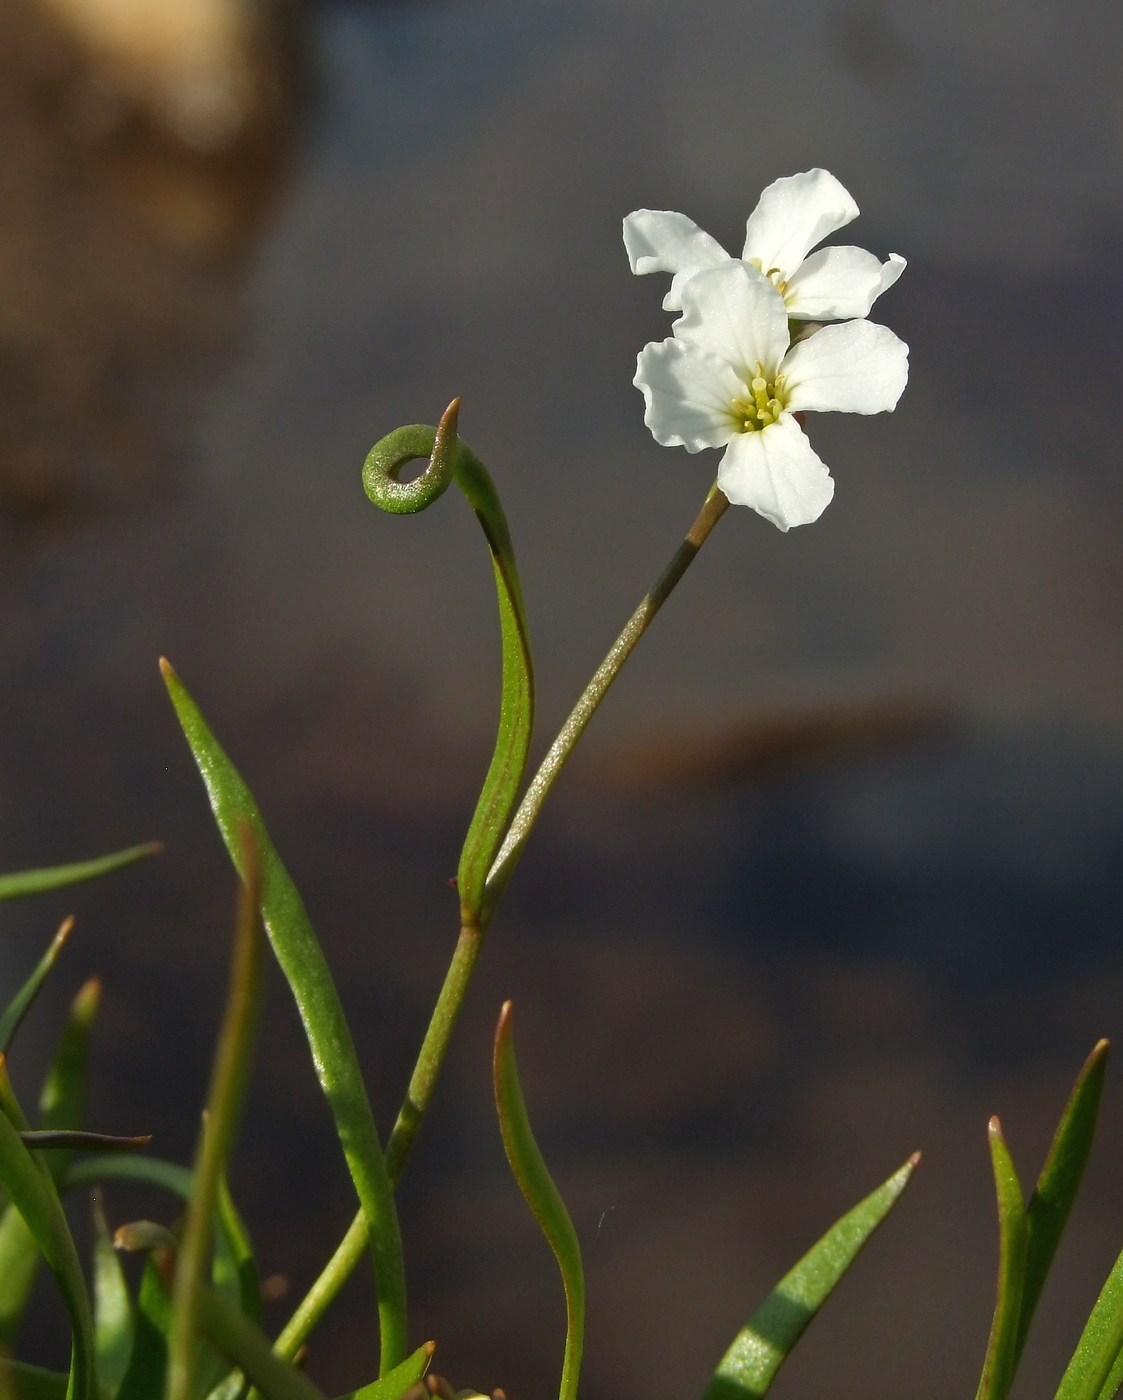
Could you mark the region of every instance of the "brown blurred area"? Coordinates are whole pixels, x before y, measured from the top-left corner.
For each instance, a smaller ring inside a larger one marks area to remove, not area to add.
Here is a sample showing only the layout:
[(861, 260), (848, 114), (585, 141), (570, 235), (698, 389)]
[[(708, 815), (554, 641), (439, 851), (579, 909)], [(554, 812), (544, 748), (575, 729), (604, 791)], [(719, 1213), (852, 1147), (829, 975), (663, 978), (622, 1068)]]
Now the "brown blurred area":
[[(85, 890), (3, 909), (0, 988), (18, 986), (64, 913), (79, 917), (64, 959), (11, 1056), (18, 1089), (31, 1096), (68, 996), (92, 972), (105, 979), (89, 1114), (95, 1129), (152, 1134), (160, 1155), (189, 1161), (227, 967), (232, 877), (155, 671), (168, 654), (255, 791), (338, 976), (383, 1131), (392, 1120), (454, 937), (457, 848), (489, 753), (499, 677), (491, 578), (474, 520), (453, 493), (416, 519), (380, 517), (363, 498), (358, 471), (373, 440), (464, 395), (462, 431), (491, 468), (511, 518), (538, 660), (539, 751), (693, 516), (717, 461), (655, 446), (630, 381), (641, 344), (668, 334), (659, 278), (629, 277), (619, 219), (639, 206), (683, 210), (734, 251), (759, 189), (779, 175), (823, 164), (851, 188), (864, 214), (838, 238), (911, 261), (874, 313), (911, 344), (912, 383), (892, 417), (821, 416), (809, 425), (838, 490), (821, 522), (783, 536), (748, 512), (730, 511), (604, 704), (511, 884), (401, 1195), (415, 1339), (437, 1338), (440, 1375), (525, 1400), (557, 1384), (563, 1311), (552, 1262), (506, 1170), (491, 1107), (488, 1060), (496, 1010), (514, 997), (528, 1106), (586, 1248), (590, 1295), (587, 1400), (676, 1400), (700, 1393), (717, 1358), (759, 1299), (828, 1224), (920, 1147), (925, 1158), (910, 1191), (776, 1381), (775, 1396), (937, 1400), (975, 1385), (989, 1325), (996, 1241), (985, 1122), (998, 1111), (1026, 1181), (1034, 1177), (1074, 1074), (1099, 1035), (1123, 1035), (1123, 588), (1119, 571), (1123, 181), (1123, 9), (1094, 0), (1018, 0), (992, 6), (793, 0), (782, 17), (747, 0), (324, 0), (289, 9), (224, 0), (0, 0), (0, 869), (49, 864), (160, 837), (164, 857)], [(345, 1229), (355, 1206), (286, 987), (274, 976), (233, 1184), (258, 1243), (271, 1325), (280, 1326)], [(1026, 1358), (1021, 1395), (1046, 1400), (1123, 1236), (1123, 1095), (1112, 1070), (1097, 1153)], [(374, 1351), (369, 1271), (362, 1268), (311, 1344), (309, 1371), (332, 1395), (369, 1380)], [(66, 1347), (58, 1301), (44, 1280), (24, 1340), (31, 1359), (58, 1365)], [(172, 1218), (166, 1199), (113, 1187), (109, 1221)]]

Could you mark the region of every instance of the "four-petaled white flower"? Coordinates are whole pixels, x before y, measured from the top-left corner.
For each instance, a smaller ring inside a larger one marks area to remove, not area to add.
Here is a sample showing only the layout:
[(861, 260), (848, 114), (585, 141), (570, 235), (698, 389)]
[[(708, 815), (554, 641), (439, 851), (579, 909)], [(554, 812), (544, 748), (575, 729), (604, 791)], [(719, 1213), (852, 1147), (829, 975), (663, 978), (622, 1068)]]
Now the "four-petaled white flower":
[[(867, 316), (875, 299), (898, 279), (906, 264), (904, 258), (892, 253), (884, 264), (863, 248), (834, 246), (810, 253), (825, 237), (854, 220), (860, 214), (856, 202), (832, 174), (818, 168), (774, 181), (763, 192), (747, 222), (745, 243), (740, 259), (766, 275), (783, 297), (789, 318), (812, 321), (848, 320)], [(666, 310), (682, 309), (682, 288), (693, 273), (734, 261), (718, 242), (681, 213), (641, 209), (624, 219), (624, 239), (633, 273), (671, 272), (674, 278), (663, 304)]]
[(783, 530), (816, 520), (833, 496), (834, 484), (827, 469), (811, 447), (794, 415), (806, 411), (879, 412), (893, 410), (907, 382), (907, 346), (887, 328), (859, 319), (824, 327), (790, 346), (788, 311), (774, 284), (740, 260), (728, 259), (683, 281), (678, 292), (683, 312), (673, 326), (673, 338), (647, 345), (640, 354), (634, 384), (644, 392), (646, 424), (659, 444), (684, 447), (691, 452), (726, 446), (718, 471), (717, 484), (732, 503), (750, 506)]

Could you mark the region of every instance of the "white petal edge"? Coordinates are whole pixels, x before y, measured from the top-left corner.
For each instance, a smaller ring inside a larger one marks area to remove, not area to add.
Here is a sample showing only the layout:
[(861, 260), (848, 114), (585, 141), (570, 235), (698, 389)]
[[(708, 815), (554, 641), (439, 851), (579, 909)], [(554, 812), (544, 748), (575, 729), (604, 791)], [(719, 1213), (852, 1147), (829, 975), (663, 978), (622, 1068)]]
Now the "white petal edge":
[(728, 261), (731, 257), (714, 238), (680, 212), (640, 209), (626, 216), (623, 222), (623, 238), (632, 272), (638, 276), (661, 271), (673, 274), (672, 285), (664, 300), (664, 310), (678, 310), (681, 306), (678, 293), (683, 281), (695, 272)]
[(828, 247), (810, 255), (792, 275), (783, 293), (789, 316), (795, 319), (825, 321), (867, 317), (875, 299), (897, 280), (904, 268), (904, 259), (892, 254), (884, 265), (872, 253), (857, 247)]
[(737, 434), (732, 438), (719, 466), (717, 484), (732, 504), (748, 505), (784, 532), (795, 526), (811, 523), (819, 517), (833, 498), (834, 484), (828, 469), (815, 453), (794, 418), (785, 413), (779, 420), (762, 431)]
[(759, 260), (763, 271), (778, 270), (782, 280), (789, 280), (810, 250), (831, 233), (851, 222), (859, 213), (858, 206), (843, 185), (825, 169), (816, 169), (776, 180), (765, 189), (747, 223), (743, 258), (747, 261)]
[(733, 399), (745, 396), (746, 388), (728, 363), (695, 347), (672, 339), (647, 344), (637, 358), (637, 370), (633, 382), (644, 393), (645, 405), (644, 421), (656, 441), (665, 446), (681, 446), (692, 452), (724, 445), (734, 432)]
[(825, 327), (793, 346), (780, 369), (786, 379), (786, 407), (791, 411), (836, 411), (869, 414), (893, 410), (903, 392), (908, 378), (908, 346), (886, 327), (864, 320), (857, 320)]
[(724, 359), (738, 371), (747, 384), (755, 376), (758, 362), (765, 368), (767, 378), (771, 380), (789, 345), (788, 319), (783, 299), (769, 280), (751, 266), (733, 259), (719, 267), (705, 270), (689, 278), (682, 286), (683, 314), (672, 325), (675, 338)]

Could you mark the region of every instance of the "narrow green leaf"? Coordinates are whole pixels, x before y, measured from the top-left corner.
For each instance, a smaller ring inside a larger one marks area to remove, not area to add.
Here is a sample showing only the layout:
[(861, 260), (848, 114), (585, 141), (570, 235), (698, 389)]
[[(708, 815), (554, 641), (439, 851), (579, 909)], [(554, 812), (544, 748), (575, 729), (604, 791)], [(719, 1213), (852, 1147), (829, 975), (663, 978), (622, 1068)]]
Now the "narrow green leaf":
[(1005, 1400), (1013, 1382), (1018, 1358), (1018, 1339), (1023, 1297), (1028, 1239), (1028, 1224), (1022, 1188), (1003, 1136), (998, 1118), (992, 1117), (987, 1128), (995, 1182), (999, 1223), (999, 1261), (996, 1305), (983, 1369), (975, 1400)]
[(128, 1367), (119, 1387), (115, 1400), (159, 1400), (164, 1395), (167, 1365), (167, 1337), (171, 1322), (171, 1302), (165, 1275), (170, 1273), (170, 1251), (153, 1251), (146, 1259), (137, 1301), (134, 1323), (134, 1339)]
[(236, 866), (241, 867), (240, 828), (248, 822), (261, 860), (263, 920), (275, 954), (296, 1000), (321, 1086), (331, 1111), (359, 1199), (368, 1221), (378, 1300), (381, 1337), (380, 1374), (389, 1372), (407, 1356), (406, 1298), (400, 1233), (392, 1189), (351, 1036), (333, 980), (303, 904), (268, 835), (259, 810), (245, 784), (207, 726), (196, 705), (167, 661), (161, 665), (174, 707), (205, 784), (221, 832)]
[(703, 1400), (760, 1400), (767, 1392), (780, 1366), (875, 1230), (887, 1216), (908, 1183), (919, 1160), (918, 1152), (897, 1172), (838, 1221), (774, 1288), (728, 1348), (704, 1394)]
[(232, 968), (226, 1009), (214, 1060), (206, 1110), (193, 1174), (194, 1184), (179, 1249), (173, 1295), (174, 1317), (169, 1354), (168, 1400), (192, 1400), (195, 1390), (199, 1298), (208, 1272), (221, 1182), (244, 1099), (261, 999), (265, 945), (258, 911), (261, 894), (258, 857), (249, 830), (242, 830), (242, 863), (246, 873), (244, 884), (240, 887)]
[(1123, 1386), (1123, 1349), (1113, 1365), (1106, 1381), (1101, 1389), (1097, 1400), (1114, 1400)]
[(37, 869), (0, 875), (0, 900), (43, 894), (109, 874), (145, 858), (161, 853), (164, 846), (159, 842), (149, 842), (108, 855), (90, 860), (60, 866)]
[(157, 1187), (186, 1200), (190, 1198), (192, 1187), (192, 1173), (188, 1168), (159, 1158), (147, 1156), (124, 1156), (113, 1154), (88, 1157), (68, 1164), (63, 1174), (59, 1189), (67, 1190), (111, 1180), (126, 1180)]
[[(394, 514), (419, 512), (434, 502), (455, 479), (481, 523), (491, 554), (497, 592), (502, 646), (502, 675), (500, 716), (494, 752), (461, 854), (458, 873), (458, 887), (464, 923), (484, 922), (491, 910), (484, 907), (486, 878), (505, 834), (525, 769), (533, 725), (534, 699), (533, 668), (526, 614), (508, 523), (492, 479), (478, 456), (458, 436), (459, 398), (449, 406), (436, 429), (421, 424), (399, 428), (372, 447), (363, 469), (364, 490), (375, 505)], [(430, 466), (407, 485), (396, 480), (403, 466), (414, 459), (430, 457)]]
[[(226, 1178), (224, 1173), (219, 1182), (218, 1207), (218, 1246), (215, 1263), (215, 1285), (218, 1292), (228, 1291), (237, 1300), (243, 1312), (258, 1325), (262, 1325), (262, 1302), (258, 1269), (252, 1244), (248, 1232), (231, 1196)], [(223, 1286), (225, 1280), (219, 1276), (227, 1272), (230, 1276), (229, 1285)]]
[(1055, 1134), (1050, 1150), (1027, 1208), (1028, 1237), (1024, 1283), (1015, 1357), (1020, 1357), (1039, 1299), (1081, 1181), (1092, 1146), (1110, 1047), (1108, 1040), (1101, 1040), (1093, 1049), (1077, 1079)]
[(0, 1356), (0, 1388), (7, 1381), (8, 1391), (0, 1391), (6, 1395), (10, 1393), (14, 1400), (66, 1400), (69, 1378), (67, 1373), (57, 1372)]
[(212, 1345), (251, 1380), (266, 1400), (324, 1400), (322, 1392), (300, 1372), (274, 1354), (268, 1338), (242, 1312), (238, 1307), (208, 1288), (203, 1288), (199, 1296), (199, 1317), (202, 1330)]
[(132, 1304), (118, 1253), (114, 1248), (105, 1217), (99, 1191), (90, 1192), (94, 1230), (93, 1253), (94, 1313), (99, 1379), (104, 1390), (114, 1397), (127, 1371), (133, 1345), (134, 1325)]
[(338, 1400), (400, 1400), (405, 1392), (421, 1381), (429, 1366), (436, 1344), (430, 1341), (426, 1343), (386, 1376), (344, 1396)]
[(573, 1400), (576, 1394), (584, 1342), (585, 1286), (579, 1241), (566, 1208), (549, 1173), (532, 1133), (519, 1081), (513, 1043), (511, 1001), (502, 1007), (496, 1031), (493, 1070), (495, 1094), (504, 1146), (512, 1171), (554, 1254), (562, 1276), (567, 1308), (567, 1334), (559, 1400)]
[(13, 1038), (27, 1012), (33, 1003), (66, 944), (74, 925), (73, 916), (64, 920), (45, 953), (27, 981), (10, 1003), (0, 1019), (0, 1053), (7, 1053)]
[(40, 1252), (30, 1228), (14, 1205), (9, 1202), (0, 1216), (0, 1350), (10, 1350), (14, 1347), (34, 1283), (40, 1260)]
[[(81, 988), (72, 1002), (69, 1016), (40, 1096), (39, 1129), (49, 1131), (81, 1129), (85, 1106), (87, 1062), (90, 1032), (100, 1004), (101, 986), (99, 978), (91, 978)], [(45, 1158), (56, 1181), (60, 1179), (71, 1157), (71, 1149), (52, 1148)]]
[(1101, 1291), (1056, 1394), (1056, 1400), (1098, 1400), (1118, 1368), (1117, 1363), (1123, 1350), (1123, 1253), (1117, 1259)]
[(29, 1227), (39, 1249), (58, 1281), (70, 1316), (72, 1336), (72, 1400), (97, 1400), (96, 1363), (92, 1313), (84, 1277), (72, 1237), (46, 1166), (34, 1160), (6, 1113), (0, 1115), (0, 1184)]

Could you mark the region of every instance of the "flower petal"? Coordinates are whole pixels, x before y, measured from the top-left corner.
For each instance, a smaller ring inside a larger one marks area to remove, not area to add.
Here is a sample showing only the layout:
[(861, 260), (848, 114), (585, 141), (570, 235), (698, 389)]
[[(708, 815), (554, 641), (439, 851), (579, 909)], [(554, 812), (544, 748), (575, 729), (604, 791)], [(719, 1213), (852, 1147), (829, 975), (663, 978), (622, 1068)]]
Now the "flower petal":
[(726, 444), (734, 430), (733, 401), (748, 391), (727, 362), (700, 349), (673, 339), (647, 344), (637, 358), (637, 370), (633, 383), (643, 391), (646, 406), (644, 422), (658, 443), (667, 446), (684, 446), (690, 453)]
[(788, 315), (782, 298), (768, 279), (746, 263), (731, 259), (721, 266), (697, 273), (682, 284), (683, 315), (673, 324), (674, 337), (726, 360), (748, 383), (755, 376), (757, 363), (763, 365), (770, 380), (789, 345)]
[(731, 258), (720, 244), (685, 215), (676, 212), (641, 209), (626, 216), (623, 222), (623, 237), (632, 272), (639, 275), (662, 271), (675, 274), (664, 302), (664, 310), (680, 310), (679, 289), (688, 276), (702, 268), (717, 266)]
[(759, 260), (763, 271), (778, 270), (782, 280), (789, 280), (809, 251), (829, 234), (855, 219), (859, 213), (858, 207), (848, 192), (835, 177), (825, 170), (817, 168), (804, 173), (778, 179), (764, 190), (755, 209), (748, 219), (743, 257), (747, 261)]
[(793, 346), (780, 368), (785, 378), (786, 407), (792, 411), (837, 411), (870, 414), (894, 409), (908, 380), (908, 346), (885, 327), (863, 320), (855, 320), (825, 327)]
[(827, 468), (817, 456), (796, 421), (787, 413), (762, 431), (734, 434), (719, 466), (717, 484), (732, 504), (748, 505), (782, 530), (817, 520), (834, 495), (834, 483)]
[(893, 254), (884, 265), (871, 253), (856, 247), (828, 247), (810, 255), (792, 275), (783, 293), (789, 316), (801, 320), (847, 320), (867, 316), (876, 297), (899, 277), (905, 266), (905, 259)]

